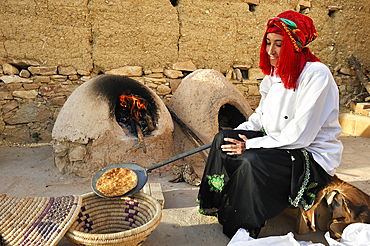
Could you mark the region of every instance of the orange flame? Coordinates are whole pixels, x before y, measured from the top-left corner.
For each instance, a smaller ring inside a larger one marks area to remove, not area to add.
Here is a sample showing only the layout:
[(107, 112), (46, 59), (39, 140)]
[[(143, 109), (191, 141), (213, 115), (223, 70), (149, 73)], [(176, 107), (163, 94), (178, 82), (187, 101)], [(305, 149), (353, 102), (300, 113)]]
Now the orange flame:
[(146, 110), (146, 103), (145, 99), (133, 96), (121, 95), (120, 98), (120, 104), (124, 109), (125, 110), (130, 111), (130, 114), (133, 115), (137, 119), (138, 123), (140, 123), (139, 118), (139, 110), (143, 109)]

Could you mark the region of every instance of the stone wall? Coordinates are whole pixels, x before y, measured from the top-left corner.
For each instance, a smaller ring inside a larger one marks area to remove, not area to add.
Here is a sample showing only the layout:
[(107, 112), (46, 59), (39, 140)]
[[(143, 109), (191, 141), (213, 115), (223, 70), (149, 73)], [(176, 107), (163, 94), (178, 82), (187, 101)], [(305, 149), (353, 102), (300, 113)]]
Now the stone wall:
[(311, 50), (332, 70), (339, 88), (342, 104), (355, 94), (359, 94), (362, 88), (346, 58), (353, 53), (363, 65), (365, 73), (369, 70), (370, 53), (365, 51), (366, 37), (370, 30), (370, 3), (365, 1), (345, 0), (332, 1), (326, 0), (305, 1), (301, 0), (157, 0), (150, 1), (134, 0), (66, 0), (62, 1), (50, 0), (29, 0), (15, 1), (5, 0), (0, 2), (0, 136), (2, 141), (21, 143), (43, 141), (50, 141), (53, 124), (60, 109), (74, 89), (89, 78), (101, 73), (127, 74), (146, 84), (166, 101), (170, 100), (171, 96), (183, 77), (195, 69), (209, 68), (219, 70), (240, 90), (254, 109), (259, 102), (258, 86), (263, 76), (258, 68), (260, 44), (267, 20), (271, 17), (285, 10), (295, 10), (308, 15), (313, 19), (319, 36), (310, 46)]

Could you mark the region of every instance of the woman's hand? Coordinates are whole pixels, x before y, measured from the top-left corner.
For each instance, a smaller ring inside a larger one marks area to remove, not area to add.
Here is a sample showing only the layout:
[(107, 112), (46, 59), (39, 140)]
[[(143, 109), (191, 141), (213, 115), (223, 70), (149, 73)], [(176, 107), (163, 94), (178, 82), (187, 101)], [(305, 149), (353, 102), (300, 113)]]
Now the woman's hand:
[(238, 136), (245, 141), (239, 141), (235, 139), (231, 138), (224, 138), (224, 141), (227, 142), (231, 142), (232, 144), (221, 145), (222, 152), (223, 151), (225, 151), (227, 155), (232, 155), (241, 154), (245, 151), (246, 147), (245, 146), (245, 142), (248, 140), (246, 136), (244, 135), (239, 134)]

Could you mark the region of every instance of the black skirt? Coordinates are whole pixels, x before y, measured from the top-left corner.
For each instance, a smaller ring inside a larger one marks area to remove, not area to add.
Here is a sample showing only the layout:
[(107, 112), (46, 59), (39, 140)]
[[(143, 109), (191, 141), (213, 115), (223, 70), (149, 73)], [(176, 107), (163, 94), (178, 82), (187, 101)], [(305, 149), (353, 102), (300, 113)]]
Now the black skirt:
[(228, 155), (222, 151), (220, 146), (226, 143), (222, 140), (226, 137), (242, 140), (237, 134), (245, 135), (249, 139), (263, 136), (262, 132), (238, 130), (223, 130), (216, 135), (213, 141), (207, 161), (199, 191), (198, 200), (200, 206), (199, 210), (203, 215), (215, 215), (223, 226), (223, 231), (230, 239), (239, 228), (244, 228), (256, 237), (266, 221), (276, 216), (289, 206), (293, 205), (297, 207), (300, 202), (307, 211), (314, 204), (315, 196), (321, 188), (331, 181), (332, 177), (325, 172), (314, 160), (311, 154), (303, 149), (270, 149), (266, 148), (248, 149), (240, 155)]

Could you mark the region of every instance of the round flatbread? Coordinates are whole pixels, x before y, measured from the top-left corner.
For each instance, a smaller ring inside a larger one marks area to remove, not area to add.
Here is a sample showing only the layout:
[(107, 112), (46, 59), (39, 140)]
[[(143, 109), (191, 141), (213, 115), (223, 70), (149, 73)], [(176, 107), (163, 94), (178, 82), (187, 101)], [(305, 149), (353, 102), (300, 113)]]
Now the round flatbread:
[(113, 169), (106, 171), (98, 180), (96, 184), (96, 189), (105, 196), (110, 197), (121, 196), (125, 194), (137, 186), (138, 180), (137, 176), (135, 172), (128, 168), (113, 168)]

